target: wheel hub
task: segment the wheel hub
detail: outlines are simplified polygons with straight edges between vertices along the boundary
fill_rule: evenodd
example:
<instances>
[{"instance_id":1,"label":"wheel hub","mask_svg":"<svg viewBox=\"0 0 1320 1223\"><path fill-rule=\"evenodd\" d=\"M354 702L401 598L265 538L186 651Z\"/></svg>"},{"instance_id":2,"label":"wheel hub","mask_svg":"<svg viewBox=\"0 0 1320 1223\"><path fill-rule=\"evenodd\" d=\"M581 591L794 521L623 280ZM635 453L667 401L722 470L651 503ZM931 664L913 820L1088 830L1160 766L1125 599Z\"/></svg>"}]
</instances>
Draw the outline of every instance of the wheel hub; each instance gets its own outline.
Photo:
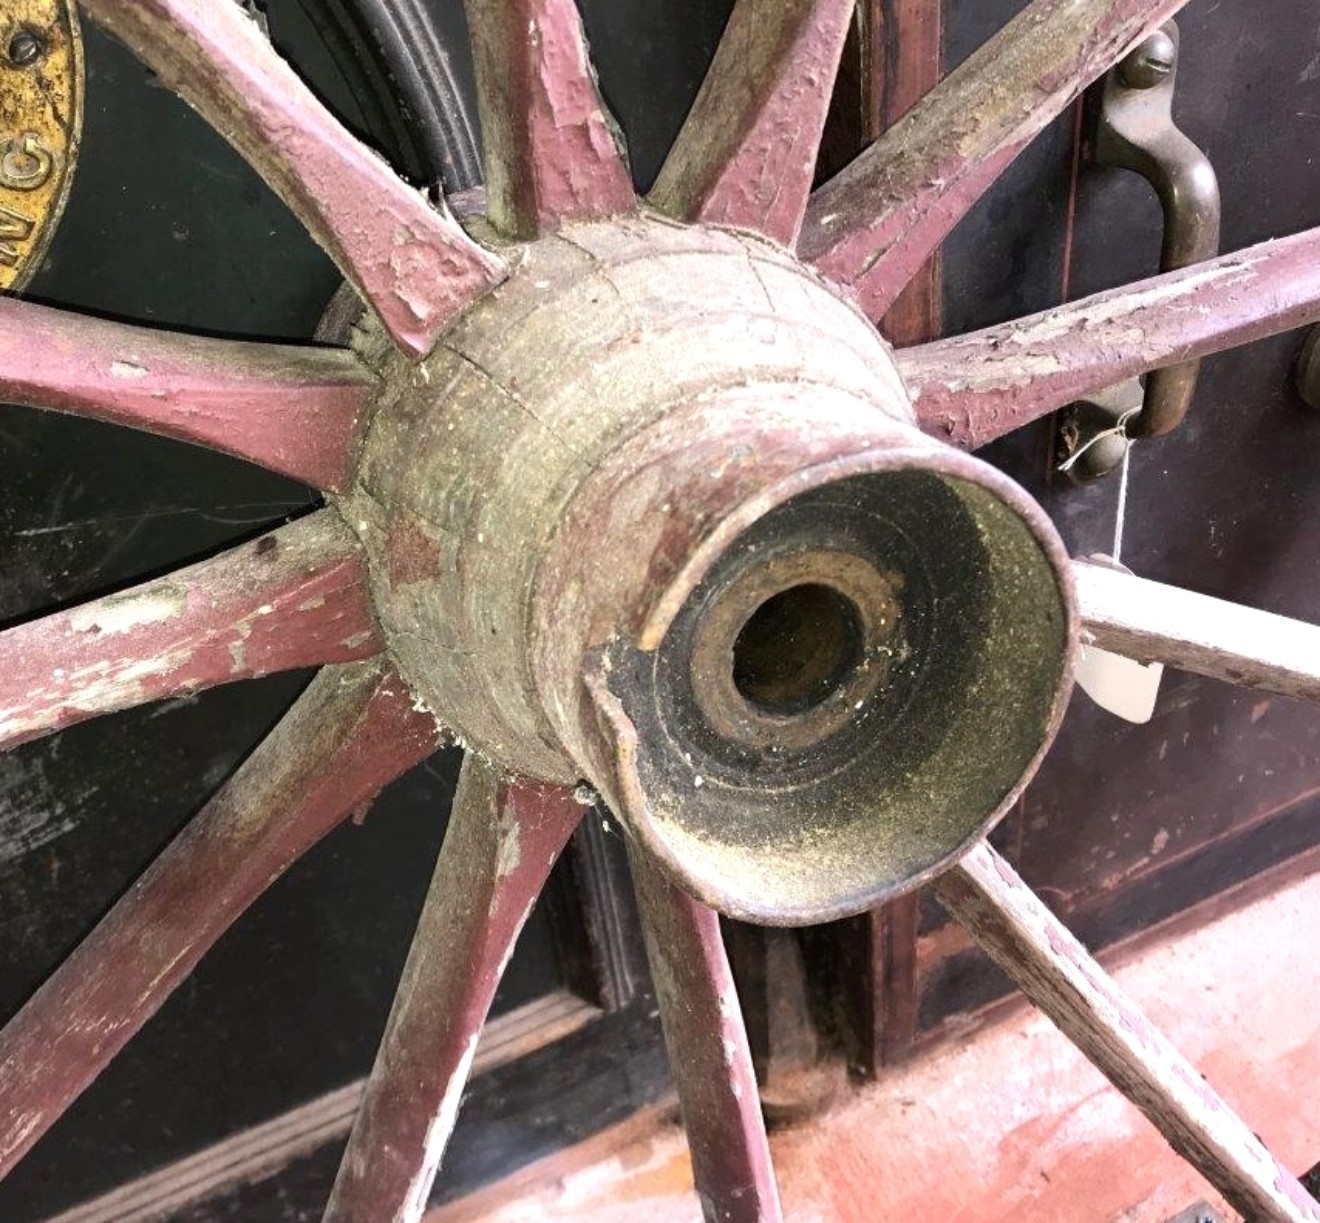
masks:
<instances>
[{"instance_id":1,"label":"wheel hub","mask_svg":"<svg viewBox=\"0 0 1320 1223\"><path fill-rule=\"evenodd\" d=\"M777 247L722 231L636 218L579 226L520 249L516 273L463 317L421 365L390 367L346 512L365 539L380 624L398 665L423 700L474 749L520 771L560 782L586 778L685 885L724 911L775 923L817 920L859 910L924 878L996 820L1034 768L1062 713L1073 619L1063 550L1043 513L1006 477L918 433L889 349L867 320Z\"/></svg>"}]
</instances>

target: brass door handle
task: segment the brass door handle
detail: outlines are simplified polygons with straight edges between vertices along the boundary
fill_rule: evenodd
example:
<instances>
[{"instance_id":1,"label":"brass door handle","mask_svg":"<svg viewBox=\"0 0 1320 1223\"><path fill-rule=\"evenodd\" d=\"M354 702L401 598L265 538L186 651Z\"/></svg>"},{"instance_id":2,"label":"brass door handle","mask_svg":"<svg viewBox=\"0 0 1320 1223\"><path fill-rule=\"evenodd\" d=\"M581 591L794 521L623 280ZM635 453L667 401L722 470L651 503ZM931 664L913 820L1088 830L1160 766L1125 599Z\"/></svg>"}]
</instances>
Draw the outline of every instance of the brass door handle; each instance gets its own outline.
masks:
<instances>
[{"instance_id":1,"label":"brass door handle","mask_svg":"<svg viewBox=\"0 0 1320 1223\"><path fill-rule=\"evenodd\" d=\"M1105 76L1095 113L1091 147L1095 163L1124 168L1140 173L1155 188L1165 217L1160 270L1173 271L1212 258L1220 252L1221 199L1216 172L1204 152L1175 125L1172 114L1180 36L1172 20L1142 42ZM1127 437L1156 437L1170 432L1182 421L1191 405L1201 362L1190 361L1152 371L1145 379L1138 412L1129 412L1125 430ZM1138 390L1132 386L1103 391L1072 414L1064 445L1075 453L1102 430L1115 425L1112 403L1131 404ZM1100 476L1121 461L1125 442L1092 448L1077 467L1083 477Z\"/></svg>"},{"instance_id":2,"label":"brass door handle","mask_svg":"<svg viewBox=\"0 0 1320 1223\"><path fill-rule=\"evenodd\" d=\"M1171 21L1132 51L1105 79L1095 130L1094 156L1097 163L1131 169L1146 178L1157 192L1165 216L1161 271L1173 271L1212 258L1220 252L1221 199L1216 172L1204 152L1175 125L1171 111L1176 83L1179 36L1176 24ZM1173 430L1186 415L1196 384L1200 362L1192 361L1154 371L1146 379L1143 408L1128 430L1132 436L1158 436Z\"/></svg>"}]
</instances>

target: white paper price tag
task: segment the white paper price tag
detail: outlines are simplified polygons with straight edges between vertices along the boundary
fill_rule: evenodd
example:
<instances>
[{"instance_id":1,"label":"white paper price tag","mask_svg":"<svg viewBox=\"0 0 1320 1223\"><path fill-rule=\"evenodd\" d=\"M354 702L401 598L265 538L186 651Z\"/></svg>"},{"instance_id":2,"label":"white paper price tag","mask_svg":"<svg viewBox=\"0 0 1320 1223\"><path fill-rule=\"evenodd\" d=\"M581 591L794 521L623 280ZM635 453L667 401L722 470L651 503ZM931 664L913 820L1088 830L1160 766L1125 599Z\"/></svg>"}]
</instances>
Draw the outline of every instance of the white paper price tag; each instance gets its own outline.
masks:
<instances>
[{"instance_id":1,"label":"white paper price tag","mask_svg":"<svg viewBox=\"0 0 1320 1223\"><path fill-rule=\"evenodd\" d=\"M1100 707L1120 718L1136 724L1148 723L1153 716L1164 668L1162 663L1142 663L1083 642L1075 675L1078 686ZM1131 574L1130 569L1105 554L1093 554L1087 561Z\"/></svg>"},{"instance_id":2,"label":"white paper price tag","mask_svg":"<svg viewBox=\"0 0 1320 1223\"><path fill-rule=\"evenodd\" d=\"M1105 710L1127 721L1140 724L1149 722L1153 716L1164 668L1162 663L1141 663L1096 647L1083 645L1076 673L1077 684L1094 701Z\"/></svg>"}]
</instances>

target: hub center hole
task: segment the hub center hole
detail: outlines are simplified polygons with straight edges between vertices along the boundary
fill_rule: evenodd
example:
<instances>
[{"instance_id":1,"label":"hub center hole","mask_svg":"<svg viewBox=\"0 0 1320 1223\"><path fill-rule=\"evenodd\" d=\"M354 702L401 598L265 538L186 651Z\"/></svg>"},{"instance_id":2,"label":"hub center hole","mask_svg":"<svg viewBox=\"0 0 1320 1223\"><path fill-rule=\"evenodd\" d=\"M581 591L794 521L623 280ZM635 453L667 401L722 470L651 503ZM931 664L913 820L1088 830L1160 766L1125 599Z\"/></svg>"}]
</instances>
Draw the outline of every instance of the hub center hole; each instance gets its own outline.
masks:
<instances>
[{"instance_id":1,"label":"hub center hole","mask_svg":"<svg viewBox=\"0 0 1320 1223\"><path fill-rule=\"evenodd\" d=\"M791 587L769 598L752 614L739 633L733 648L733 681L739 693L749 702L772 714L786 716L805 713L835 694L863 658L863 635L860 615L854 603L829 586L813 583Z\"/></svg>"}]
</instances>

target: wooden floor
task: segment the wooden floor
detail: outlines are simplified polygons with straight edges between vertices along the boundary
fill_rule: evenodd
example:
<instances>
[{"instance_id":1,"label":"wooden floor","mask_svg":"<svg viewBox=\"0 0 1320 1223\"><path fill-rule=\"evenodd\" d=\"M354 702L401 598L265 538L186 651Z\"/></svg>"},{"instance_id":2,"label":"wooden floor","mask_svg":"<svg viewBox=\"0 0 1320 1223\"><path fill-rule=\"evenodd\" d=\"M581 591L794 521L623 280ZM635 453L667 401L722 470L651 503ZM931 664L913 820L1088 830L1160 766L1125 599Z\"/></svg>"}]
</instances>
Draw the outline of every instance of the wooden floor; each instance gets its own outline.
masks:
<instances>
[{"instance_id":1,"label":"wooden floor","mask_svg":"<svg viewBox=\"0 0 1320 1223\"><path fill-rule=\"evenodd\" d=\"M1101 1079L1038 1013L1019 1004L871 1086L808 1127L777 1134L773 1143L787 1217L797 1223L1074 1223L1161 1223L1201 1200L1236 1219L1204 1182L1176 1159L1145 1120ZM1320 861L1313 858L1263 886L1262 881L1128 948L1107 962L1124 986L1285 1161L1300 1172L1320 1160ZM565 1220L599 1223L700 1223L683 1137L671 1120L658 1113L640 1119L462 1203L432 1213L426 1223L524 1223Z\"/></svg>"}]
</instances>

